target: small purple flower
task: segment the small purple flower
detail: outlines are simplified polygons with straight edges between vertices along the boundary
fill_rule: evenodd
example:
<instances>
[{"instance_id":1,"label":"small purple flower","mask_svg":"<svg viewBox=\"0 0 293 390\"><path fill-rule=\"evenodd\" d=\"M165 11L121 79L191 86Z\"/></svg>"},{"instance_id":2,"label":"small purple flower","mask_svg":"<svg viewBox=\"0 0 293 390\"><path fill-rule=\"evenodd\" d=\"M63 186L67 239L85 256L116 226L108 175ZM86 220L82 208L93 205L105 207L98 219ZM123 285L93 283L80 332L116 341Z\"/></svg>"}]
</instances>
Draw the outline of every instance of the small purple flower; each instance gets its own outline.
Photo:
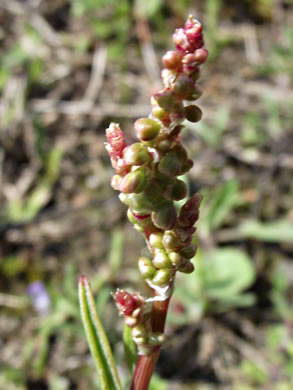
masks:
<instances>
[{"instance_id":1,"label":"small purple flower","mask_svg":"<svg viewBox=\"0 0 293 390\"><path fill-rule=\"evenodd\" d=\"M32 301L32 304L35 309L41 316L45 316L49 314L51 301L50 303L50 297L44 285L41 281L34 281L29 285L27 290L30 297Z\"/></svg>"}]
</instances>

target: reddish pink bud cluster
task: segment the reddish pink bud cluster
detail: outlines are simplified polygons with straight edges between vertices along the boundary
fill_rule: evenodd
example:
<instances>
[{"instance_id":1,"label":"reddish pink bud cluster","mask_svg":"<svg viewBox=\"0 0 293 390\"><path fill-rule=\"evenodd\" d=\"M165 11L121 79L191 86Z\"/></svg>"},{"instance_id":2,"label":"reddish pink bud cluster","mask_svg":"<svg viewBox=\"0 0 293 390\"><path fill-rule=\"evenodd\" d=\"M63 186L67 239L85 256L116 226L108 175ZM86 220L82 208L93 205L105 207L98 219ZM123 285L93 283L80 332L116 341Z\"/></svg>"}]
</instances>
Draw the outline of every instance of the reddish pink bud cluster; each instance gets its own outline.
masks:
<instances>
[{"instance_id":1,"label":"reddish pink bud cluster","mask_svg":"<svg viewBox=\"0 0 293 390\"><path fill-rule=\"evenodd\" d=\"M137 293L131 294L127 291L121 290L118 289L113 296L118 308L119 312L120 312L124 315L131 316L136 309L142 306L143 302L143 298L138 294Z\"/></svg>"},{"instance_id":2,"label":"reddish pink bud cluster","mask_svg":"<svg viewBox=\"0 0 293 390\"><path fill-rule=\"evenodd\" d=\"M121 162L123 151L126 146L124 135L119 125L120 124L111 123L109 128L106 131L106 136L108 141L106 144L106 149L108 152L111 159L111 162L113 167L117 173L120 173L121 169Z\"/></svg>"}]
</instances>

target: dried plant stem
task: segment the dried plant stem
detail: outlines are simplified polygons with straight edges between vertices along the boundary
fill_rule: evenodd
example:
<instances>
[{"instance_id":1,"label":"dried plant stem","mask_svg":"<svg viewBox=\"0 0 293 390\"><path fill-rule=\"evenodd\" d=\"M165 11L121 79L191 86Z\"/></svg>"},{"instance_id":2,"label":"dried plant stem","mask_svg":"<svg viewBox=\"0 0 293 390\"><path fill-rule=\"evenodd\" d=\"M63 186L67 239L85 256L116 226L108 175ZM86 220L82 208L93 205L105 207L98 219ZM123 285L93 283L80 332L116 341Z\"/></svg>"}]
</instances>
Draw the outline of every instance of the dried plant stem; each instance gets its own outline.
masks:
<instances>
[{"instance_id":1,"label":"dried plant stem","mask_svg":"<svg viewBox=\"0 0 293 390\"><path fill-rule=\"evenodd\" d=\"M160 346L154 348L151 354L147 355L143 355L139 356L133 376L131 385L130 390L147 390L153 373L160 353ZM166 300L162 301L153 301L152 322L152 328L153 332L164 332L164 329L167 315L170 298Z\"/></svg>"}]
</instances>

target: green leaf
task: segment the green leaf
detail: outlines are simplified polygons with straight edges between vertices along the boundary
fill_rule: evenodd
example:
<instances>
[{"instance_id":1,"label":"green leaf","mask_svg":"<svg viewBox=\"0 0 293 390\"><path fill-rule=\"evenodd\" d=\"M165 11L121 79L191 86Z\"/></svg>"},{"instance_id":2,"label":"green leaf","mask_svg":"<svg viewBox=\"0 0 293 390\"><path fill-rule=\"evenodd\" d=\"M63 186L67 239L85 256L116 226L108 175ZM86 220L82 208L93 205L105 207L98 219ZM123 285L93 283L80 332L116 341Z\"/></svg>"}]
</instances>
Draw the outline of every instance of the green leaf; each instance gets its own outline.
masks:
<instances>
[{"instance_id":1,"label":"green leaf","mask_svg":"<svg viewBox=\"0 0 293 390\"><path fill-rule=\"evenodd\" d=\"M253 282L255 278L255 274L251 259L246 254L240 250L229 248L219 248L209 253L204 262L204 276L206 293L209 297L217 299L232 299L237 297L239 293L248 288Z\"/></svg>"},{"instance_id":2,"label":"green leaf","mask_svg":"<svg viewBox=\"0 0 293 390\"><path fill-rule=\"evenodd\" d=\"M248 220L242 223L239 228L240 232L245 238L249 238L256 239L261 241L270 242L291 242L293 235L293 223L288 220L284 219L280 219L272 222L267 222L263 223L256 220Z\"/></svg>"},{"instance_id":3,"label":"green leaf","mask_svg":"<svg viewBox=\"0 0 293 390\"><path fill-rule=\"evenodd\" d=\"M87 277L81 276L79 284L79 300L82 320L90 350L96 366L97 371L100 381L102 390L122 390L116 367L110 345L102 324L97 313L94 300Z\"/></svg>"},{"instance_id":4,"label":"green leaf","mask_svg":"<svg viewBox=\"0 0 293 390\"><path fill-rule=\"evenodd\" d=\"M128 367L130 374L132 374L135 363L136 365L137 357L137 349L136 345L133 340L131 333L131 328L129 328L125 323L124 326L123 339L125 354L126 358Z\"/></svg>"}]
</instances>

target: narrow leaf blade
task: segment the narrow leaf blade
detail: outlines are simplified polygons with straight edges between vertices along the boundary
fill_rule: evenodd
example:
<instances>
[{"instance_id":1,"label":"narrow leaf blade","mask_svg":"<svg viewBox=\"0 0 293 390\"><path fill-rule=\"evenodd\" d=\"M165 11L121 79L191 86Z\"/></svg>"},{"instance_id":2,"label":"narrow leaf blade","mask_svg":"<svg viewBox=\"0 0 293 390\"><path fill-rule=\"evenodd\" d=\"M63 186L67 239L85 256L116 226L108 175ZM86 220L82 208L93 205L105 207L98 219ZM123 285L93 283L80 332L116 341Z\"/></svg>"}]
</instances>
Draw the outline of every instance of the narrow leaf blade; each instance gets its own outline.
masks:
<instances>
[{"instance_id":1,"label":"narrow leaf blade","mask_svg":"<svg viewBox=\"0 0 293 390\"><path fill-rule=\"evenodd\" d=\"M125 354L127 362L128 367L130 374L132 374L134 365L136 364L137 358L137 350L136 345L133 340L131 333L131 330L125 323L124 328L123 339Z\"/></svg>"},{"instance_id":2,"label":"narrow leaf blade","mask_svg":"<svg viewBox=\"0 0 293 390\"><path fill-rule=\"evenodd\" d=\"M87 277L81 276L79 284L79 300L82 320L90 350L96 366L100 381L103 390L122 390L116 367L109 342L101 322L96 311L94 299L90 287Z\"/></svg>"}]
</instances>

